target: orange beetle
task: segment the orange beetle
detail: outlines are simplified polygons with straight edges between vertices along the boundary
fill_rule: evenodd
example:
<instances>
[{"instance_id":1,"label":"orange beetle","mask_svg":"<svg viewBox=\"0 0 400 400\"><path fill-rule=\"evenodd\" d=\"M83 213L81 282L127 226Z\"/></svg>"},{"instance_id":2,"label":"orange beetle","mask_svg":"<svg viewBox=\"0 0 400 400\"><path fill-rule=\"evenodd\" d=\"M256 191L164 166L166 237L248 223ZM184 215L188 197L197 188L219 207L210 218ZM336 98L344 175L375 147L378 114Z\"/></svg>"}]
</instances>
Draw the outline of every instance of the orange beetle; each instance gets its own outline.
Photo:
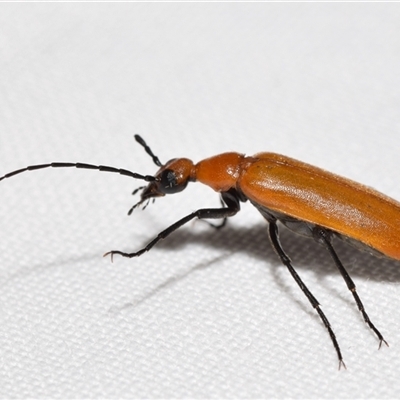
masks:
<instances>
[{"instance_id":1,"label":"orange beetle","mask_svg":"<svg viewBox=\"0 0 400 400\"><path fill-rule=\"evenodd\" d=\"M334 333L317 300L298 275L281 245L279 239L277 222L279 221L292 231L312 238L324 246L328 251L350 290L365 321L379 339L379 348L383 343L388 344L381 334L370 320L358 295L353 281L345 269L332 245L332 237L338 237L373 253L400 260L400 203L368 187L302 162L275 153L261 153L248 157L239 153L229 152L203 160L196 164L185 158L172 159L163 165L140 136L135 134L136 141L142 145L159 169L155 176L138 174L124 169L81 163L58 162L29 166L4 175L0 180L28 171L51 167L55 168L72 167L118 173L148 182L147 186L136 189L133 194L141 190L141 200L128 211L129 216L137 206L145 203L144 209L150 200L168 194L177 193L185 189L188 183L198 181L221 193L223 207L199 209L176 222L160 233L147 246L136 252L130 253L115 250L105 253L104 256L110 255L112 259L115 254L130 258L138 256L149 250L158 242L194 218L203 219L223 219L223 223L216 228L224 226L227 218L236 214L240 209L240 202L250 201L259 211L269 224L269 236L274 249L320 317L328 331L339 360L339 367L345 367L341 351Z\"/></svg>"}]
</instances>

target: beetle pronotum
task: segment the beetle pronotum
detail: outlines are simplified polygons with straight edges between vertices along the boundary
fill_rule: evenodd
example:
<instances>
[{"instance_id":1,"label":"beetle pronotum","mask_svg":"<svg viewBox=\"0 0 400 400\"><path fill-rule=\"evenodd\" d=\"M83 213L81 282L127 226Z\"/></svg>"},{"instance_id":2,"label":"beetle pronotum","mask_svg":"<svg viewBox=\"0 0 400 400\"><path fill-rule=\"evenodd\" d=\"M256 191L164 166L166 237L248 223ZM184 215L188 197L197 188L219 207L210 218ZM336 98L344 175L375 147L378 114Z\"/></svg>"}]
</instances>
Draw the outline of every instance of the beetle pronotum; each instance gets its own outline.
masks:
<instances>
[{"instance_id":1,"label":"beetle pronotum","mask_svg":"<svg viewBox=\"0 0 400 400\"><path fill-rule=\"evenodd\" d=\"M84 163L56 162L30 166L10 172L0 178L1 181L24 172L48 168L74 167L116 173L148 182L148 186L143 186L135 190L134 194L141 190L141 199L128 211L129 216L137 206L144 204L144 209L151 199L183 191L188 183L198 181L210 187L221 194L223 207L198 209L179 220L160 233L145 247L136 252L130 253L114 250L107 252L103 256L119 255L130 258L139 256L148 251L158 242L194 218L203 219L222 219L221 228L228 218L236 214L240 209L240 202L250 201L258 210L268 223L270 241L277 254L318 314L329 333L339 361L339 368L345 366L339 344L328 320L321 309L320 304L301 279L279 241L278 221L294 232L311 237L326 248L343 278L367 324L379 339L379 348L383 343L388 344L379 331L371 321L357 293L355 285L339 258L332 244L332 238L338 237L367 250L400 261L400 203L368 187L302 162L275 153L261 153L251 156L233 152L224 153L203 160L195 164L187 158L175 158L163 164L139 135L135 135L135 139L151 157L159 169L155 175L143 175L124 169Z\"/></svg>"}]
</instances>

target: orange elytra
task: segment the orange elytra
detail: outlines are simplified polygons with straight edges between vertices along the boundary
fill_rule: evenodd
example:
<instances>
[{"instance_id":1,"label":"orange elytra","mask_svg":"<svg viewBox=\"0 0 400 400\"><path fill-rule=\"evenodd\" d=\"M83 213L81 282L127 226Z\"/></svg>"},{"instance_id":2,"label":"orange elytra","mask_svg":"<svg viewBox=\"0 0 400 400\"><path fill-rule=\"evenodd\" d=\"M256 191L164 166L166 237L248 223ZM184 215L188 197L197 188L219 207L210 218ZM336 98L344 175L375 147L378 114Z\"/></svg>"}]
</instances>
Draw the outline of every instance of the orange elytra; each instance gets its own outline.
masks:
<instances>
[{"instance_id":1,"label":"orange elytra","mask_svg":"<svg viewBox=\"0 0 400 400\"><path fill-rule=\"evenodd\" d=\"M240 209L240 202L250 201L258 210L268 223L268 230L271 243L274 249L318 314L328 331L339 361L339 367L345 366L339 345L329 322L316 299L301 279L279 242L278 221L294 232L313 238L327 249L344 280L366 322L379 339L379 348L386 341L367 315L354 283L339 258L332 244L332 238L337 237L374 254L382 255L400 261L400 203L368 187L313 166L282 155L271 153L261 153L248 157L242 154L233 152L225 153L205 159L195 164L187 158L175 158L163 164L139 135L134 135L137 141L151 157L159 169L155 175L143 175L123 169L106 166L83 163L56 162L29 166L9 173L0 178L0 181L24 172L52 167L57 168L72 167L116 173L148 182L147 186L136 189L133 194L141 191L141 199L129 210L128 215L141 204L145 208L151 199L179 192L185 189L189 182L201 182L221 194L223 206L219 208L206 208L195 211L182 218L157 235L148 245L136 252L130 253L114 250L107 252L104 256L110 255L112 260L115 254L130 258L138 256L149 250L158 242L194 218L203 219L222 219L222 223L216 228L224 226L227 218L236 214Z\"/></svg>"}]
</instances>

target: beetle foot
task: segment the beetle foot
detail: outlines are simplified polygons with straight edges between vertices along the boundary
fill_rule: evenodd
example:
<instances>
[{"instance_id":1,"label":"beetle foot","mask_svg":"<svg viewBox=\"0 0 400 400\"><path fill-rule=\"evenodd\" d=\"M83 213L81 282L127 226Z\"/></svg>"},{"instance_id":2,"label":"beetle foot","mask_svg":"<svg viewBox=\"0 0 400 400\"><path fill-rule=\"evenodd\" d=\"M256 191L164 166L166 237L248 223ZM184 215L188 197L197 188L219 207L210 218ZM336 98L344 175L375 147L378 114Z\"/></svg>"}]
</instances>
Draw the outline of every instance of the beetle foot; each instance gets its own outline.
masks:
<instances>
[{"instance_id":1,"label":"beetle foot","mask_svg":"<svg viewBox=\"0 0 400 400\"><path fill-rule=\"evenodd\" d=\"M347 369L347 368L343 360L341 360L343 359L339 360L339 365L338 370L342 370L341 369L342 366L346 371Z\"/></svg>"},{"instance_id":2,"label":"beetle foot","mask_svg":"<svg viewBox=\"0 0 400 400\"><path fill-rule=\"evenodd\" d=\"M380 339L379 345L378 349L379 349L381 348L383 343L388 347L389 347L389 346L388 342L384 339L382 339L384 338Z\"/></svg>"},{"instance_id":3,"label":"beetle foot","mask_svg":"<svg viewBox=\"0 0 400 400\"><path fill-rule=\"evenodd\" d=\"M103 255L103 257L107 257L109 254L111 257L111 262L113 262L113 258L115 254L121 255L122 257L131 258L139 256L145 252L146 251L148 251L148 249L144 248L136 252L132 253L128 253L120 251L115 250L107 252Z\"/></svg>"}]
</instances>

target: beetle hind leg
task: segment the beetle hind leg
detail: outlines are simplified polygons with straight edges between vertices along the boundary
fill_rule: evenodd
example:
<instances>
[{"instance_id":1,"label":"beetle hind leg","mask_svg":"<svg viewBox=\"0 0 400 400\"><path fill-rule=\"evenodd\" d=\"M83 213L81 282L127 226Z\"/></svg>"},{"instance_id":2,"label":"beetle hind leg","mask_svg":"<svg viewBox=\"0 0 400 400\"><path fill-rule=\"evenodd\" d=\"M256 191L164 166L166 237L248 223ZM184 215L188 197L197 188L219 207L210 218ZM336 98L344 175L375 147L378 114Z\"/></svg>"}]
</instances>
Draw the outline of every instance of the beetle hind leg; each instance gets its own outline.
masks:
<instances>
[{"instance_id":1,"label":"beetle hind leg","mask_svg":"<svg viewBox=\"0 0 400 400\"><path fill-rule=\"evenodd\" d=\"M320 227L315 227L313 231L314 237L316 241L324 245L324 246L328 251L334 261L335 264L342 276L348 288L352 294L360 312L361 312L365 322L376 335L379 340L379 348L381 348L383 342L389 347L388 343L380 332L375 326L370 319L358 294L354 282L343 265L338 256L332 245L331 240L331 235L329 231Z\"/></svg>"}]
</instances>

